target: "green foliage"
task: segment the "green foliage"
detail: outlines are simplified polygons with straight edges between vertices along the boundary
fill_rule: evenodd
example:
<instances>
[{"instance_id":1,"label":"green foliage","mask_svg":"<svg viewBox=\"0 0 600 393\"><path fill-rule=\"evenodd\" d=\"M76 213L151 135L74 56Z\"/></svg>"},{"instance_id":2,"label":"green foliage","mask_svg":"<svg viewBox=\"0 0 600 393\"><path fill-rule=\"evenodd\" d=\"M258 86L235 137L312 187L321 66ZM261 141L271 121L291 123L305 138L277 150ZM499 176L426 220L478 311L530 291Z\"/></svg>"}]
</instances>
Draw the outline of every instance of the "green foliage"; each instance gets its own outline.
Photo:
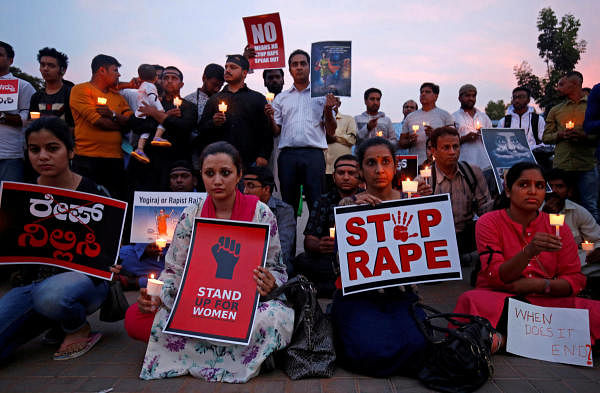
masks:
<instances>
[{"instance_id":1,"label":"green foliage","mask_svg":"<svg viewBox=\"0 0 600 393\"><path fill-rule=\"evenodd\" d=\"M498 120L505 116L505 112L507 107L504 102L503 100L498 100L497 102L491 101L490 100L485 108L485 112L491 120Z\"/></svg>"},{"instance_id":2,"label":"green foliage","mask_svg":"<svg viewBox=\"0 0 600 393\"><path fill-rule=\"evenodd\" d=\"M22 71L17 67L11 66L8 70L16 77L25 80L32 84L36 91L40 91L43 87L44 83L43 79L36 77L33 76L27 73Z\"/></svg>"},{"instance_id":3,"label":"green foliage","mask_svg":"<svg viewBox=\"0 0 600 393\"><path fill-rule=\"evenodd\" d=\"M538 15L537 26L539 33L537 47L539 51L539 55L546 64L547 68L546 75L539 77L534 74L529 64L525 60L519 65L512 67L518 84L529 88L532 92L532 97L546 113L562 99L556 89L556 85L559 79L566 73L573 70L586 50L587 42L583 40L578 41L578 32L581 25L580 21L570 14L564 15L559 22L557 16L551 8L543 8Z\"/></svg>"}]
</instances>

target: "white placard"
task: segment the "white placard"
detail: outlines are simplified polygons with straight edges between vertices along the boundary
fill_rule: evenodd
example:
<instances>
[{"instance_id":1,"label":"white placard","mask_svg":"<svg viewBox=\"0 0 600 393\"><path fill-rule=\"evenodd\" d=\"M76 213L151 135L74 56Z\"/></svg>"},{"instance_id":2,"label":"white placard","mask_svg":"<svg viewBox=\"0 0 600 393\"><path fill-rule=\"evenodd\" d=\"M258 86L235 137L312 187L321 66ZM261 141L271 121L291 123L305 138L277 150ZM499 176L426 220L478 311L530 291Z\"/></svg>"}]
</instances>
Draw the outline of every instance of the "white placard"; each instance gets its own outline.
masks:
<instances>
[{"instance_id":1,"label":"white placard","mask_svg":"<svg viewBox=\"0 0 600 393\"><path fill-rule=\"evenodd\" d=\"M529 304L510 298L508 313L507 351L525 357L553 362L593 367L589 322L589 313L587 309L543 307Z\"/></svg>"},{"instance_id":2,"label":"white placard","mask_svg":"<svg viewBox=\"0 0 600 393\"><path fill-rule=\"evenodd\" d=\"M440 194L431 196L384 202L376 206L362 205L335 207L336 234L343 291L344 295L381 288L417 283L462 279L459 256L449 194Z\"/></svg>"},{"instance_id":3,"label":"white placard","mask_svg":"<svg viewBox=\"0 0 600 393\"><path fill-rule=\"evenodd\" d=\"M18 109L18 79L0 79L0 111L6 112L10 111L14 111Z\"/></svg>"},{"instance_id":4,"label":"white placard","mask_svg":"<svg viewBox=\"0 0 600 393\"><path fill-rule=\"evenodd\" d=\"M157 192L135 191L134 196L132 223L130 241L133 243L149 243L161 238L170 243L175 227L180 215L187 206L198 203L202 199L206 197L206 193L188 192Z\"/></svg>"}]
</instances>

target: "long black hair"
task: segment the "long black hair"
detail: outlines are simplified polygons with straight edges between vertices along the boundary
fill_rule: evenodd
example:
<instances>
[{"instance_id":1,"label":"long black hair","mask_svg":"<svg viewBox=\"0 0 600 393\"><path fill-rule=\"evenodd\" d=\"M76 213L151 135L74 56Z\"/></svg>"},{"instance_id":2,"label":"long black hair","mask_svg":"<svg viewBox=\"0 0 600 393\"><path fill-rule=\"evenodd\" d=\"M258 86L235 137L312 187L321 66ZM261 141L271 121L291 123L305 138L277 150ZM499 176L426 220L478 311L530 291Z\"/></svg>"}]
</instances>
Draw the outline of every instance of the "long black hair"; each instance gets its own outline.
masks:
<instances>
[{"instance_id":1,"label":"long black hair","mask_svg":"<svg viewBox=\"0 0 600 393\"><path fill-rule=\"evenodd\" d=\"M505 182L503 191L497 200L495 204L495 209L504 209L510 207L510 200L506 194L506 190L510 190L514 184L525 170L535 169L539 171L546 181L544 172L541 166L534 162L519 162L511 167L506 173L504 177L505 178Z\"/></svg>"}]
</instances>

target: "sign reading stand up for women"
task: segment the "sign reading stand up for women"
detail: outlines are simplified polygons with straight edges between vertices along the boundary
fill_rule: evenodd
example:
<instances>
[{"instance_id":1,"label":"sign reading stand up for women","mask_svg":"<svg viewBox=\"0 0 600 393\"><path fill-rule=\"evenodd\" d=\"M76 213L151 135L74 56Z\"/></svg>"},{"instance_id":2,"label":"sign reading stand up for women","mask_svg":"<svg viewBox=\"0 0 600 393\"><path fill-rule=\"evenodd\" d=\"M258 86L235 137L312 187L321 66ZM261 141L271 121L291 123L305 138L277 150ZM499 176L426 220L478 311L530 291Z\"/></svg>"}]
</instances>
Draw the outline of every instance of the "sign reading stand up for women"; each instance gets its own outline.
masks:
<instances>
[{"instance_id":1,"label":"sign reading stand up for women","mask_svg":"<svg viewBox=\"0 0 600 393\"><path fill-rule=\"evenodd\" d=\"M256 267L265 265L269 241L269 224L202 218L195 218L190 245L180 287L164 332L174 334L235 344L248 345L251 335L259 299L256 283L253 278L253 271Z\"/></svg>"},{"instance_id":2,"label":"sign reading stand up for women","mask_svg":"<svg viewBox=\"0 0 600 393\"><path fill-rule=\"evenodd\" d=\"M338 249L343 295L400 285L447 280L458 280L462 278L449 194L440 194L431 196L384 202L374 207L369 205L359 205L339 207L335 208L336 238Z\"/></svg>"}]
</instances>

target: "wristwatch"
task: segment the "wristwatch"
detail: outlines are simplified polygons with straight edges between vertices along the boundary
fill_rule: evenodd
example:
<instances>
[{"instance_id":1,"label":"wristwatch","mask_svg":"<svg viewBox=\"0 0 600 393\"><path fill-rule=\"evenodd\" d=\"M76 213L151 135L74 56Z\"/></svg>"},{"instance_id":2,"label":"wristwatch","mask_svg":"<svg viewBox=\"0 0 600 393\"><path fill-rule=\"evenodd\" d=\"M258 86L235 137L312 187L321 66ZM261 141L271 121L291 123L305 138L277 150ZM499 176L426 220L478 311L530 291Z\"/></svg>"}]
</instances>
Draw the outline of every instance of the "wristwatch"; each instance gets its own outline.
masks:
<instances>
[{"instance_id":1,"label":"wristwatch","mask_svg":"<svg viewBox=\"0 0 600 393\"><path fill-rule=\"evenodd\" d=\"M551 283L549 279L545 279L544 295L545 294L550 294L551 290L551 286L550 285Z\"/></svg>"}]
</instances>

